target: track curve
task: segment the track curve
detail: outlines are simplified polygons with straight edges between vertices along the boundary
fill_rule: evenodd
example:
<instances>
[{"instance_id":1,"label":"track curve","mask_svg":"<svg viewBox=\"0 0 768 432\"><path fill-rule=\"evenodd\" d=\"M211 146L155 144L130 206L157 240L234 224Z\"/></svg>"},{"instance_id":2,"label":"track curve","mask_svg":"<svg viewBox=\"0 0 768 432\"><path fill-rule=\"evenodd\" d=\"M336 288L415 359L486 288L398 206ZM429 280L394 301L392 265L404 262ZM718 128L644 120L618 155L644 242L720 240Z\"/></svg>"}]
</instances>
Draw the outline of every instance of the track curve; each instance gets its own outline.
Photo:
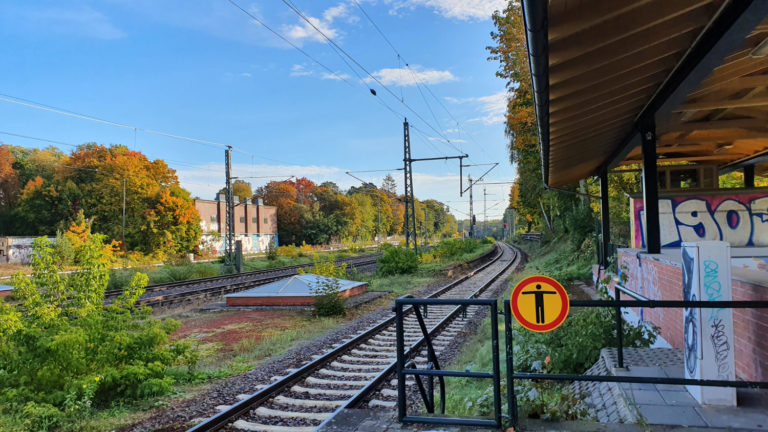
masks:
<instances>
[{"instance_id":1,"label":"track curve","mask_svg":"<svg viewBox=\"0 0 768 432\"><path fill-rule=\"evenodd\" d=\"M393 373L395 365L395 326L393 315L344 342L335 346L294 370L287 370L286 375L272 378L273 383L250 395L240 395L228 405L218 406L220 412L187 431L196 432L221 430L234 431L307 432L316 430L344 409L366 405L371 408L394 409L396 396L396 381ZM428 297L457 298L482 297L486 289L520 262L520 254L508 245L497 242L497 255L484 265L436 291ZM429 315L425 318L437 354L449 346L470 320L459 313L460 308L452 306L434 306L429 309ZM423 346L423 336L413 315L409 313L404 321L406 346L415 354L413 360L421 366L426 362L426 352Z\"/></svg>"}]
</instances>

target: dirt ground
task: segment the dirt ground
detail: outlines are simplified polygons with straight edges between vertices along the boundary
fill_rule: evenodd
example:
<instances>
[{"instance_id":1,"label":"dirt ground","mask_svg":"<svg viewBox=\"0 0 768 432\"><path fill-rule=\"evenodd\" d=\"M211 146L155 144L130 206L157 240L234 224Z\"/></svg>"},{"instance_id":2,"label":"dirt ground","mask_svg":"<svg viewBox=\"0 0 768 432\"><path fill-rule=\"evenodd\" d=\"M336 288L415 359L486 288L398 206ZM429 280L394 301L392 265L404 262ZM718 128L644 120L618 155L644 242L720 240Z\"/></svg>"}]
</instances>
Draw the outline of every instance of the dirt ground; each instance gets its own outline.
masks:
<instances>
[{"instance_id":1,"label":"dirt ground","mask_svg":"<svg viewBox=\"0 0 768 432\"><path fill-rule=\"evenodd\" d=\"M290 329L300 327L304 324L307 312L301 311L268 311L264 310L250 311L238 310L234 311L218 311L189 314L185 317L175 317L182 322L180 329L173 335L174 339L184 339L196 341L200 345L210 345L220 354L235 351L238 345L246 341L253 344L260 342L263 338Z\"/></svg>"}]
</instances>

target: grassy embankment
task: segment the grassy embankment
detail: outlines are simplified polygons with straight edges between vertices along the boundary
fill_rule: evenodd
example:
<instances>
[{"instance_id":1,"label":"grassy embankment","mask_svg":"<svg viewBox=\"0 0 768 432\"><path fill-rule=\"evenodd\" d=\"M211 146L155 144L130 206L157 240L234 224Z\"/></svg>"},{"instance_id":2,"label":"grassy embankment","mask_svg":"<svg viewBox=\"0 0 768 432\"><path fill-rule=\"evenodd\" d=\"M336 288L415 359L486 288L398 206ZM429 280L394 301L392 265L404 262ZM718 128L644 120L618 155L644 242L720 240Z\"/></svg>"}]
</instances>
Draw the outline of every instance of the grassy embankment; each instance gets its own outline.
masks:
<instances>
[{"instance_id":1,"label":"grassy embankment","mask_svg":"<svg viewBox=\"0 0 768 432\"><path fill-rule=\"evenodd\" d=\"M420 264L417 271L413 274L389 276L365 275L353 275L349 277L369 282L369 290L390 291L388 295L371 303L349 311L345 317L315 317L308 311L253 311L223 312L194 317L174 316L183 323L176 336L194 341L200 354L200 361L197 370L191 374L184 367L171 371L177 382L175 393L162 399L140 401L98 412L95 416L80 425L81 430L108 430L136 422L151 408L171 405L180 400L194 397L207 388L213 379L227 378L254 368L269 359L280 355L304 341L315 338L345 323L350 322L377 308L391 303L394 298L404 294L414 292L419 288L445 277L457 277L462 273L457 267L488 252L494 245L483 244L469 253Z\"/></svg>"}]
</instances>

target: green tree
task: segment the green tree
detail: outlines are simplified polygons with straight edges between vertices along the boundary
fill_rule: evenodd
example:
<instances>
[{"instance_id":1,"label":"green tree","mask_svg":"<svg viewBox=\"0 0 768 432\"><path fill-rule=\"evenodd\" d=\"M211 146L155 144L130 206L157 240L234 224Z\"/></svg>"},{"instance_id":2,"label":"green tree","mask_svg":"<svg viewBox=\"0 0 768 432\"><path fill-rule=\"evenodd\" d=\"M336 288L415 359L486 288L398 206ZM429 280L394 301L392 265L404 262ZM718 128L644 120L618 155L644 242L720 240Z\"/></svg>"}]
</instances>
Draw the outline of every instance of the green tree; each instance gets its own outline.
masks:
<instances>
[{"instance_id":1,"label":"green tree","mask_svg":"<svg viewBox=\"0 0 768 432\"><path fill-rule=\"evenodd\" d=\"M104 235L83 233L83 242L76 246L76 252L81 264L80 270L70 275L63 276L50 242L42 238L35 241L32 262L33 274L28 278L19 273L13 277L15 304L0 303L0 403L4 412L24 419L29 430L44 430L61 428L77 429L77 423L98 407L109 406L114 400L142 398L168 393L172 388L173 379L165 373L170 365L187 359L191 365L194 359L187 345L170 342L170 334L179 327L178 321L153 319L150 308L136 306L136 302L148 281L146 275L136 274L127 289L109 305L104 305L104 293L108 279L109 257L105 254Z\"/></svg>"},{"instance_id":2,"label":"green tree","mask_svg":"<svg viewBox=\"0 0 768 432\"><path fill-rule=\"evenodd\" d=\"M397 184L394 178L391 174L387 174L383 179L381 189L392 195L397 195Z\"/></svg>"}]
</instances>

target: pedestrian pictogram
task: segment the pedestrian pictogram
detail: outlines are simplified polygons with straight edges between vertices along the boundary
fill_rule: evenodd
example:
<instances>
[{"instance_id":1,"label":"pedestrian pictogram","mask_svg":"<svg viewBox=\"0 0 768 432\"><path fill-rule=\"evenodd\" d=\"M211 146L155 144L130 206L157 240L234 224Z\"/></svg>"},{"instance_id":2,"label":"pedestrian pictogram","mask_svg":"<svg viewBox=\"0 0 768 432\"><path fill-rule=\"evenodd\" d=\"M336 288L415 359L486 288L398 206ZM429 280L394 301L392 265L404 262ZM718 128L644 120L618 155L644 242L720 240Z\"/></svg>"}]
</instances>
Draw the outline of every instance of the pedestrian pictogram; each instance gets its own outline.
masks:
<instances>
[{"instance_id":1,"label":"pedestrian pictogram","mask_svg":"<svg viewBox=\"0 0 768 432\"><path fill-rule=\"evenodd\" d=\"M550 277L538 275L525 278L516 285L511 296L511 307L514 317L523 327L536 332L545 332L553 330L563 323L568 314L569 308L569 302L567 293L560 283Z\"/></svg>"}]
</instances>

